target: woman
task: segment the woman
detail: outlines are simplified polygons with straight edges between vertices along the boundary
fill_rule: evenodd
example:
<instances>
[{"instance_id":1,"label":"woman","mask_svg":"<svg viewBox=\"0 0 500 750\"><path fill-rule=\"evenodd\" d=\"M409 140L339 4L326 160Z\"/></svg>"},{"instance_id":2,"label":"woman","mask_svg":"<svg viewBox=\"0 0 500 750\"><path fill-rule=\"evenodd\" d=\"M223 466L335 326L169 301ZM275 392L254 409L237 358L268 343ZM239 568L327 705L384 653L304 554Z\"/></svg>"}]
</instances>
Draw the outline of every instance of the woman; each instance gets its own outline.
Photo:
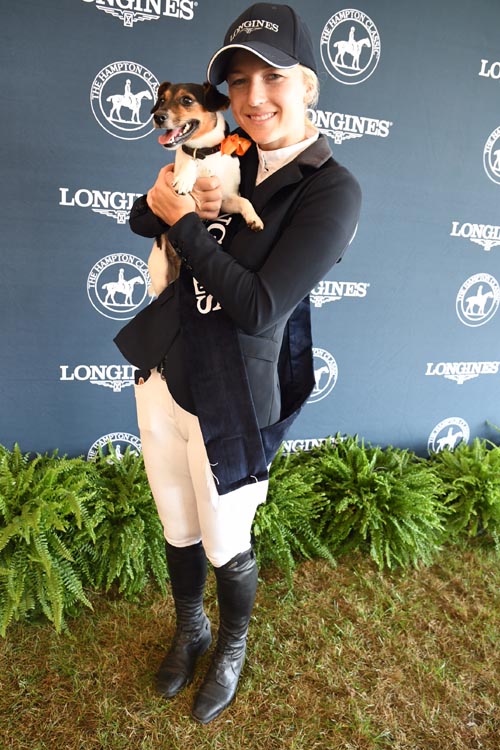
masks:
<instances>
[{"instance_id":1,"label":"woman","mask_svg":"<svg viewBox=\"0 0 500 750\"><path fill-rule=\"evenodd\" d=\"M172 190L172 165L161 170L154 187L133 206L130 223L134 231L150 238L165 232L181 260L181 275L116 338L121 351L138 367L136 393L138 417L147 474L165 532L167 559L177 617L176 635L158 673L158 691L171 698L192 680L197 660L211 644L210 625L202 607L208 557L215 570L219 611L218 639L210 667L193 705L193 717L204 724L218 716L234 697L245 656L246 638L257 586L257 568L251 545L251 528L256 508L266 498L269 465L284 435L314 386L308 294L340 258L355 233L360 207L360 188L350 173L333 160L326 140L306 119L306 109L316 102L318 87L312 41L308 29L290 6L259 3L250 7L231 24L222 47L211 59L206 76L213 85L227 82L232 111L241 133L254 143L241 160L241 194L250 199L264 223L264 231L254 234L239 216L219 216L221 192L216 178L199 179L192 195L179 196Z\"/></svg>"}]
</instances>

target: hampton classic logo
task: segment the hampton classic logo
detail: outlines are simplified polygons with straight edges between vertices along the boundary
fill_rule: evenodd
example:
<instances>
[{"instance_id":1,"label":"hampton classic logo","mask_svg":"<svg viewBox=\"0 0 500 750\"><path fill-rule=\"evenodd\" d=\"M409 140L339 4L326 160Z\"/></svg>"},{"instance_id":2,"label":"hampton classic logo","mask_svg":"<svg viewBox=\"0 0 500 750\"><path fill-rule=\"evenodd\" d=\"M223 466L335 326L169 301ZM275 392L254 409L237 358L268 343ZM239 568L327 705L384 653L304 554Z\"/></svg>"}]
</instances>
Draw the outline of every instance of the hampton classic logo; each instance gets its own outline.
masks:
<instances>
[{"instance_id":1,"label":"hampton classic logo","mask_svg":"<svg viewBox=\"0 0 500 750\"><path fill-rule=\"evenodd\" d=\"M334 140L335 144L340 145L345 140L356 138L360 138L365 135L370 135L385 138L389 135L390 128L394 125L392 121L383 120L362 116L353 115L327 111L308 109L307 116L320 132Z\"/></svg>"},{"instance_id":2,"label":"hampton classic logo","mask_svg":"<svg viewBox=\"0 0 500 750\"><path fill-rule=\"evenodd\" d=\"M87 279L87 291L89 299L94 308L102 315L113 320L127 320L133 317L138 308L143 304L147 297L149 287L151 283L147 266L139 257L126 253L114 253L100 259L92 268Z\"/></svg>"},{"instance_id":3,"label":"hampton classic logo","mask_svg":"<svg viewBox=\"0 0 500 750\"><path fill-rule=\"evenodd\" d=\"M115 191L80 188L71 194L68 187L59 187L60 197L59 205L64 207L71 206L77 206L81 208L91 208L93 212L112 218L119 224L126 224L128 220L132 206L135 200L142 195L138 193L127 193Z\"/></svg>"},{"instance_id":4,"label":"hampton classic logo","mask_svg":"<svg viewBox=\"0 0 500 750\"><path fill-rule=\"evenodd\" d=\"M343 281L339 282L335 281L323 280L310 292L310 299L313 305L318 308L322 307L325 303L337 301L346 297L362 298L366 296L370 283L366 282L355 282Z\"/></svg>"},{"instance_id":5,"label":"hampton classic logo","mask_svg":"<svg viewBox=\"0 0 500 750\"><path fill-rule=\"evenodd\" d=\"M120 365L86 365L80 364L71 368L67 365L60 365L60 381L85 382L90 382L91 384L109 388L115 393L121 392L125 388L134 385L134 373L137 368L130 364Z\"/></svg>"},{"instance_id":6,"label":"hampton classic logo","mask_svg":"<svg viewBox=\"0 0 500 750\"><path fill-rule=\"evenodd\" d=\"M338 82L349 85L361 83L371 76L377 66L380 56L380 36L374 23L364 12L354 9L345 9L339 11L332 16L324 27L321 37L320 50L323 63L329 74Z\"/></svg>"},{"instance_id":7,"label":"hampton classic logo","mask_svg":"<svg viewBox=\"0 0 500 750\"><path fill-rule=\"evenodd\" d=\"M483 163L487 176L495 183L500 184L500 125L492 132L487 141L483 153Z\"/></svg>"},{"instance_id":8,"label":"hampton classic logo","mask_svg":"<svg viewBox=\"0 0 500 750\"><path fill-rule=\"evenodd\" d=\"M489 251L494 247L500 244L500 226L493 225L472 223L468 222L462 223L458 221L453 221L450 236L454 237L458 237L470 240L471 242L482 246L485 251Z\"/></svg>"},{"instance_id":9,"label":"hampton classic logo","mask_svg":"<svg viewBox=\"0 0 500 750\"><path fill-rule=\"evenodd\" d=\"M101 437L93 443L88 452L87 457L88 461L96 460L99 456L100 449L105 454L107 453L110 445L111 445L118 459L122 458L128 447L133 455L139 455L142 451L142 446L139 438L129 433L121 432L112 432ZM107 461L111 462L111 458Z\"/></svg>"},{"instance_id":10,"label":"hampton classic logo","mask_svg":"<svg viewBox=\"0 0 500 750\"><path fill-rule=\"evenodd\" d=\"M91 87L90 102L95 119L104 130L115 137L126 140L135 140L146 136L153 131L151 109L159 86L159 82L151 71L138 63L127 61L118 61L105 66L96 76Z\"/></svg>"},{"instance_id":11,"label":"hampton classic logo","mask_svg":"<svg viewBox=\"0 0 500 750\"><path fill-rule=\"evenodd\" d=\"M336 384L338 375L338 369L336 361L332 355L326 350L319 348L313 348L315 386L307 403L311 404L320 401L330 394Z\"/></svg>"},{"instance_id":12,"label":"hampton classic logo","mask_svg":"<svg viewBox=\"0 0 500 750\"><path fill-rule=\"evenodd\" d=\"M458 417L452 417L443 420L437 424L430 434L428 441L428 453L441 451L446 448L453 450L459 442L468 442L470 435L470 430L466 421Z\"/></svg>"},{"instance_id":13,"label":"hampton classic logo","mask_svg":"<svg viewBox=\"0 0 500 750\"><path fill-rule=\"evenodd\" d=\"M158 20L163 16L187 20L192 20L194 16L194 8L199 4L192 0L83 0L83 2L90 3L94 2L97 9L117 18L122 21L125 27L132 27L135 22Z\"/></svg>"},{"instance_id":14,"label":"hampton classic logo","mask_svg":"<svg viewBox=\"0 0 500 750\"><path fill-rule=\"evenodd\" d=\"M500 287L496 279L489 274L483 273L479 273L468 278L462 285L458 293L456 300L456 312L461 322L465 325L471 327L475 327L480 326L488 322L493 317L497 310L500 303Z\"/></svg>"},{"instance_id":15,"label":"hampton classic logo","mask_svg":"<svg viewBox=\"0 0 500 750\"><path fill-rule=\"evenodd\" d=\"M439 362L438 363L428 362L425 376L436 376L455 381L458 385L462 385L466 381L479 377L481 375L495 375L499 373L500 361L484 361L476 362Z\"/></svg>"}]
</instances>

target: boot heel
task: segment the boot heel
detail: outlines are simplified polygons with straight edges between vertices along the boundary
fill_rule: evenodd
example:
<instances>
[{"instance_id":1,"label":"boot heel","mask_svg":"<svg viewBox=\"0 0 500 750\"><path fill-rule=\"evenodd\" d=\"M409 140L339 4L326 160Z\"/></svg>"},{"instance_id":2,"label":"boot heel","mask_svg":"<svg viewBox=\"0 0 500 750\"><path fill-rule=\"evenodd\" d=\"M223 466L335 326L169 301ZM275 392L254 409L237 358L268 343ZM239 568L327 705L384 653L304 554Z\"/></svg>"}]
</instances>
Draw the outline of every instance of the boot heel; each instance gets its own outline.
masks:
<instances>
[{"instance_id":1,"label":"boot heel","mask_svg":"<svg viewBox=\"0 0 500 750\"><path fill-rule=\"evenodd\" d=\"M171 698L178 694L181 690L192 682L197 661L206 653L210 646L212 641L210 623L205 614L201 630L197 633L191 633L180 631L175 635L170 649L161 664L156 677L156 691L164 697Z\"/></svg>"}]
</instances>

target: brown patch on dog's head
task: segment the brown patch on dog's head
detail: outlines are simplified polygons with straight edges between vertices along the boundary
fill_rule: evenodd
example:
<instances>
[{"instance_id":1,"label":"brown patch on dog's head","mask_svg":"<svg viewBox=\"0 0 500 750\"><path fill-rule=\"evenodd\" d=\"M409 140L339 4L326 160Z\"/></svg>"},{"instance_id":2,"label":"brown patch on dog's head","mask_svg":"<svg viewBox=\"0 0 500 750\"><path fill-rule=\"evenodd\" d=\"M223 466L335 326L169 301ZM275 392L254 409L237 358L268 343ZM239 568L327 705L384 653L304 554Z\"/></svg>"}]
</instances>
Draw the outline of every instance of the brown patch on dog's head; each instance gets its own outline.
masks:
<instances>
[{"instance_id":1,"label":"brown patch on dog's head","mask_svg":"<svg viewBox=\"0 0 500 750\"><path fill-rule=\"evenodd\" d=\"M225 95L218 91L217 88L208 82L203 83L203 89L205 100L205 106L208 111L212 112L228 110L230 103L230 99Z\"/></svg>"},{"instance_id":2,"label":"brown patch on dog's head","mask_svg":"<svg viewBox=\"0 0 500 750\"><path fill-rule=\"evenodd\" d=\"M169 82L164 82L159 85L157 95L157 99L155 104L151 110L150 114L154 114L160 106L160 105L164 103L164 97L165 93L169 88L172 84Z\"/></svg>"},{"instance_id":3,"label":"brown patch on dog's head","mask_svg":"<svg viewBox=\"0 0 500 750\"><path fill-rule=\"evenodd\" d=\"M215 113L228 108L230 102L229 98L217 90L214 86L207 82L203 84L189 83L173 84L169 82L162 82L159 87L157 95L157 100L151 111L153 115L154 127L166 130L165 136L160 136L159 141L165 148L174 149L191 139L196 133L196 138L214 128Z\"/></svg>"},{"instance_id":4,"label":"brown patch on dog's head","mask_svg":"<svg viewBox=\"0 0 500 750\"><path fill-rule=\"evenodd\" d=\"M228 110L230 103L229 98L208 82L201 85L194 83L187 83L173 84L169 82L164 82L159 85L157 96L157 100L150 113L153 114L161 107L167 107L171 106L175 103L181 106L191 106L187 99L194 98L207 112L214 112Z\"/></svg>"}]
</instances>

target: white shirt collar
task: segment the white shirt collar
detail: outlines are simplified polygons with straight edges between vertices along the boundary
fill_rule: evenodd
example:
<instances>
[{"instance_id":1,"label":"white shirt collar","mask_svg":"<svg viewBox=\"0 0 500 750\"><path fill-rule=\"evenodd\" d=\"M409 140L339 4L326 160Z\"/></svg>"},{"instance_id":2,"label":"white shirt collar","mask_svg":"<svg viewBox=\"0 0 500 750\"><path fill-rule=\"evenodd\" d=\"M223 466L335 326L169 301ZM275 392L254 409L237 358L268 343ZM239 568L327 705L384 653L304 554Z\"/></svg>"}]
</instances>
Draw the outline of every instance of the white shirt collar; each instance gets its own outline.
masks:
<instances>
[{"instance_id":1,"label":"white shirt collar","mask_svg":"<svg viewBox=\"0 0 500 750\"><path fill-rule=\"evenodd\" d=\"M278 149L267 151L261 150L257 144L257 150L259 161L259 166L256 181L256 186L286 164L293 160L296 156L317 140L319 136L318 131L314 135L298 143Z\"/></svg>"}]
</instances>

